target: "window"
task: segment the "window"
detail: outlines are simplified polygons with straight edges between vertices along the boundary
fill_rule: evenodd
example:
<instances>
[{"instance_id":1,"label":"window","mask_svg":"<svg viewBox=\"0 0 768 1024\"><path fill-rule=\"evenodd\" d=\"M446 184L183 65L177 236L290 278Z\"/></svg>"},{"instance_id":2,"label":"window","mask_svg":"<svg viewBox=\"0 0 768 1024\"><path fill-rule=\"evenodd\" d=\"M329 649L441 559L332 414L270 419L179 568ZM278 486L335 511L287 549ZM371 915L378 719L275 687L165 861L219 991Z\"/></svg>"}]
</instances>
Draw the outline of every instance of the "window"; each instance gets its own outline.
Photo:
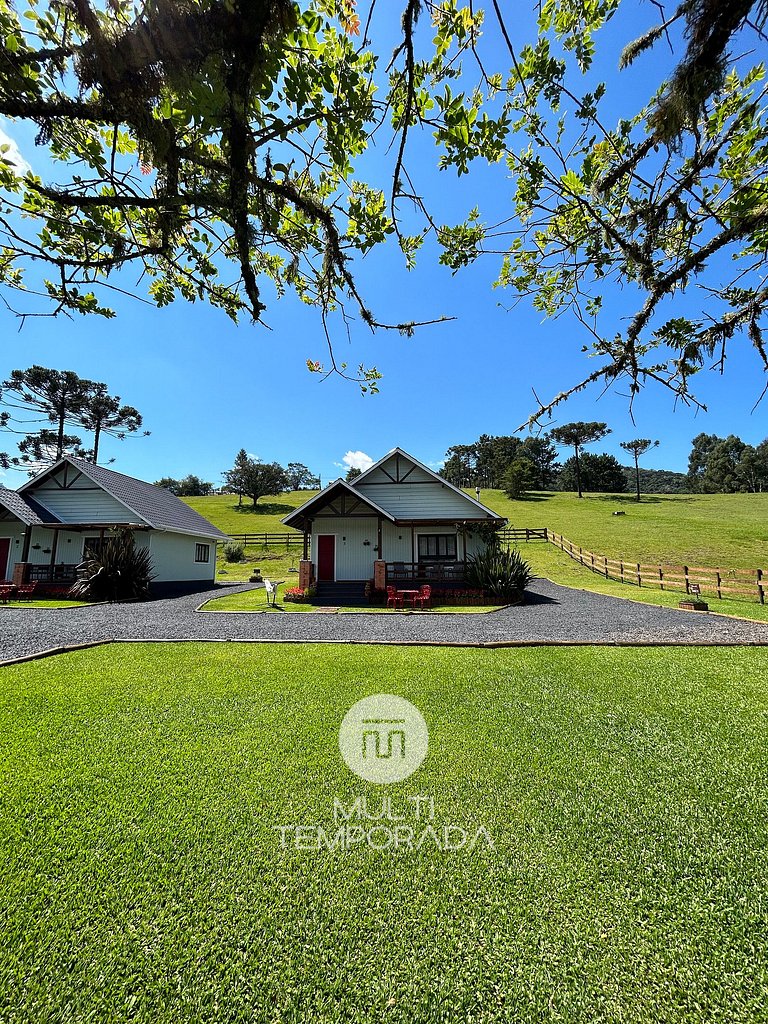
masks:
<instances>
[{"instance_id":1,"label":"window","mask_svg":"<svg viewBox=\"0 0 768 1024\"><path fill-rule=\"evenodd\" d=\"M195 561L200 563L209 561L210 545L198 543L196 544Z\"/></svg>"},{"instance_id":2,"label":"window","mask_svg":"<svg viewBox=\"0 0 768 1024\"><path fill-rule=\"evenodd\" d=\"M456 535L418 535L418 553L419 561L455 561L457 556L456 551Z\"/></svg>"},{"instance_id":3,"label":"window","mask_svg":"<svg viewBox=\"0 0 768 1024\"><path fill-rule=\"evenodd\" d=\"M83 557L87 559L91 557L100 560L102 556L103 548L108 538L104 537L87 537L84 539L83 552Z\"/></svg>"}]
</instances>

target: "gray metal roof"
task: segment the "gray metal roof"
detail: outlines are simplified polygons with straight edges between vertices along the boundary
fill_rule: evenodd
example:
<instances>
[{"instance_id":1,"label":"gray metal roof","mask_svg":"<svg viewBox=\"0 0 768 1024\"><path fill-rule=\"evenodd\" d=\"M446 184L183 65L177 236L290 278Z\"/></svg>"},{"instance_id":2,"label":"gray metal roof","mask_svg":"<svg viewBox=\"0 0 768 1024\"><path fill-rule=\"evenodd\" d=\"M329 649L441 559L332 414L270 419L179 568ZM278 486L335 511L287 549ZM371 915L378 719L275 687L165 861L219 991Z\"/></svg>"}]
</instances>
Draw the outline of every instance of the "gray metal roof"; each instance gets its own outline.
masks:
<instances>
[{"instance_id":1,"label":"gray metal roof","mask_svg":"<svg viewBox=\"0 0 768 1024\"><path fill-rule=\"evenodd\" d=\"M60 522L55 516L32 498L10 489L0 486L0 505L27 526L43 526Z\"/></svg>"},{"instance_id":2,"label":"gray metal roof","mask_svg":"<svg viewBox=\"0 0 768 1024\"><path fill-rule=\"evenodd\" d=\"M171 531L226 541L229 537L171 492L134 478L71 456L67 456L41 474L21 486L20 491L31 489L39 482L67 461L154 529Z\"/></svg>"}]
</instances>

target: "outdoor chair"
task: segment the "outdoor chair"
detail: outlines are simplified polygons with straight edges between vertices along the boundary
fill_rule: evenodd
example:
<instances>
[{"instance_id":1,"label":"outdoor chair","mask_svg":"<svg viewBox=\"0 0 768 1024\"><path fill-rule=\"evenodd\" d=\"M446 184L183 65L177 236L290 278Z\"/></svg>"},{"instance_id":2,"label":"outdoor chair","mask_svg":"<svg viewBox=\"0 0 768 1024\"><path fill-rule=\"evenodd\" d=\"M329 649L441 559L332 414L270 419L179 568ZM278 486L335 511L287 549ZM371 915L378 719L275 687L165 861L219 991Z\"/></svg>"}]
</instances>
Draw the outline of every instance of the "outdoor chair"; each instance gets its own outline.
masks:
<instances>
[{"instance_id":1,"label":"outdoor chair","mask_svg":"<svg viewBox=\"0 0 768 1024\"><path fill-rule=\"evenodd\" d=\"M0 603L4 604L8 604L16 592L17 587L13 584L0 584Z\"/></svg>"},{"instance_id":2,"label":"outdoor chair","mask_svg":"<svg viewBox=\"0 0 768 1024\"><path fill-rule=\"evenodd\" d=\"M394 586L387 586L387 599L386 608L394 607L392 608L403 607L403 596L398 592Z\"/></svg>"},{"instance_id":3,"label":"outdoor chair","mask_svg":"<svg viewBox=\"0 0 768 1024\"><path fill-rule=\"evenodd\" d=\"M418 601L418 603L423 610L425 606L431 607L431 585L422 585L419 589L419 593L412 596L412 601L414 608Z\"/></svg>"},{"instance_id":4,"label":"outdoor chair","mask_svg":"<svg viewBox=\"0 0 768 1024\"><path fill-rule=\"evenodd\" d=\"M17 589L16 596L18 600L32 600L37 589L37 582L31 582L33 583L20 584Z\"/></svg>"}]
</instances>

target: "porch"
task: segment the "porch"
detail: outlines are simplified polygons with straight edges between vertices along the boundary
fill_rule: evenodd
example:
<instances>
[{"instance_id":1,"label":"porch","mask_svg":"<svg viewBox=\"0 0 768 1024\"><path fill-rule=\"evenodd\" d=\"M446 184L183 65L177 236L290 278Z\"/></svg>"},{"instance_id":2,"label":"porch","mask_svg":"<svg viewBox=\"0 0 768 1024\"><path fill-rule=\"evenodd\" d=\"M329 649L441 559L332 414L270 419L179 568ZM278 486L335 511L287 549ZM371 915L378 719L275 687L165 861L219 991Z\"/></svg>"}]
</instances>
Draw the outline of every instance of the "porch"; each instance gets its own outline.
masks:
<instances>
[{"instance_id":1,"label":"porch","mask_svg":"<svg viewBox=\"0 0 768 1024\"><path fill-rule=\"evenodd\" d=\"M450 562L432 561L410 562L394 561L385 563L386 569L385 581L387 585L396 585L402 583L412 583L450 586L454 584L464 582L466 578L466 564L462 562Z\"/></svg>"}]
</instances>

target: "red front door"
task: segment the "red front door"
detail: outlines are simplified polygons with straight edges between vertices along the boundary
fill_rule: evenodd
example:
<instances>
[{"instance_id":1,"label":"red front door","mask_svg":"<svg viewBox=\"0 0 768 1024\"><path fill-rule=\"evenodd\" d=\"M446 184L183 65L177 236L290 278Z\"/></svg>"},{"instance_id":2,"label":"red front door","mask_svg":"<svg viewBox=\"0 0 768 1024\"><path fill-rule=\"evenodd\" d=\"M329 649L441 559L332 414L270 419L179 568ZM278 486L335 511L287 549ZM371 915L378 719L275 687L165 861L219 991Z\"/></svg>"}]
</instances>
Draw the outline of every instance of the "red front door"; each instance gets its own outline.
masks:
<instances>
[{"instance_id":1,"label":"red front door","mask_svg":"<svg viewBox=\"0 0 768 1024\"><path fill-rule=\"evenodd\" d=\"M0 580L5 580L6 578L10 549L10 539L5 538L0 540Z\"/></svg>"},{"instance_id":2,"label":"red front door","mask_svg":"<svg viewBox=\"0 0 768 1024\"><path fill-rule=\"evenodd\" d=\"M335 581L335 535L319 535L317 538L317 567L318 581Z\"/></svg>"}]
</instances>

